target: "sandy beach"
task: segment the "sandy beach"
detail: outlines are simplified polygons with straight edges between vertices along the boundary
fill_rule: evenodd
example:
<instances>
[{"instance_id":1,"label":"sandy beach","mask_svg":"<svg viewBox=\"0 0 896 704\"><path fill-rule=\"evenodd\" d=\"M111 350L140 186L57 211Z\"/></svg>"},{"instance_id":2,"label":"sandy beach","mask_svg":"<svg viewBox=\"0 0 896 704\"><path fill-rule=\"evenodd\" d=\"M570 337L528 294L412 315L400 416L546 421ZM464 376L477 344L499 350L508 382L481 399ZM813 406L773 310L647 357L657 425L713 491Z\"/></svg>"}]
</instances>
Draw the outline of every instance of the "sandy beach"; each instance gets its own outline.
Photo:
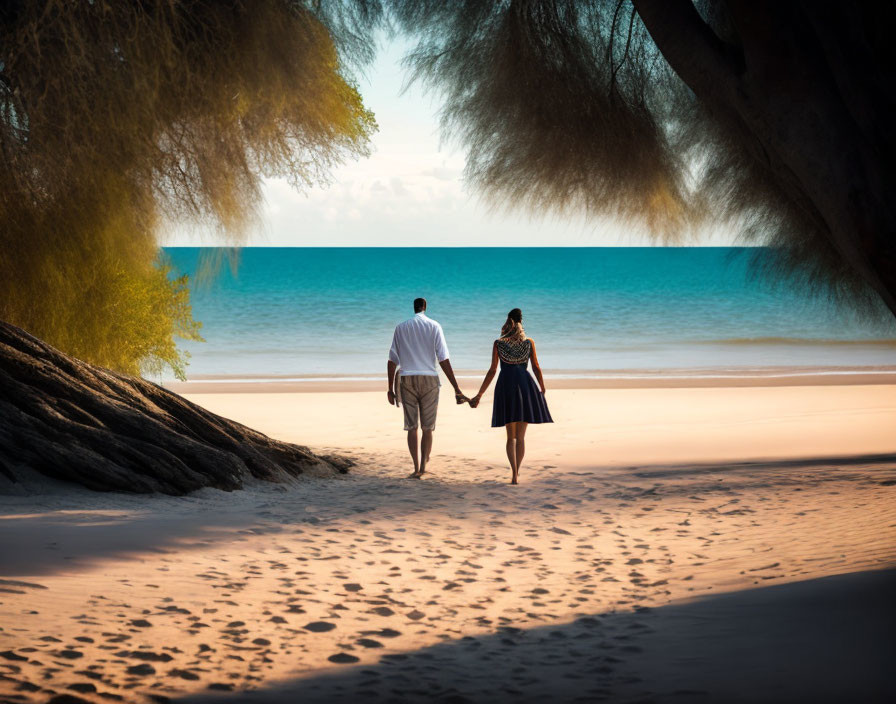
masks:
<instances>
[{"instance_id":1,"label":"sandy beach","mask_svg":"<svg viewBox=\"0 0 896 704\"><path fill-rule=\"evenodd\" d=\"M374 0L211 2L34 1L0 2L0 480L0 704L896 704L896 219L892 3L602 0L473 2Z\"/></svg>"},{"instance_id":2,"label":"sandy beach","mask_svg":"<svg viewBox=\"0 0 896 704\"><path fill-rule=\"evenodd\" d=\"M387 405L383 391L353 389L273 392L258 384L240 391L183 389L192 401L281 439L351 456L358 464L340 478L302 478L289 485L256 484L233 494L207 489L182 497L100 494L60 487L44 479L40 496L0 495L0 701L160 701L229 701L235 691L246 701L891 701L896 693L893 591L896 575L896 385L878 378L864 383L725 383L695 387L584 388L589 384L549 386L548 399L556 424L530 428L520 487L509 487L501 430L490 429L490 396L474 411L443 394L429 477L411 481L399 411Z\"/></svg>"}]
</instances>

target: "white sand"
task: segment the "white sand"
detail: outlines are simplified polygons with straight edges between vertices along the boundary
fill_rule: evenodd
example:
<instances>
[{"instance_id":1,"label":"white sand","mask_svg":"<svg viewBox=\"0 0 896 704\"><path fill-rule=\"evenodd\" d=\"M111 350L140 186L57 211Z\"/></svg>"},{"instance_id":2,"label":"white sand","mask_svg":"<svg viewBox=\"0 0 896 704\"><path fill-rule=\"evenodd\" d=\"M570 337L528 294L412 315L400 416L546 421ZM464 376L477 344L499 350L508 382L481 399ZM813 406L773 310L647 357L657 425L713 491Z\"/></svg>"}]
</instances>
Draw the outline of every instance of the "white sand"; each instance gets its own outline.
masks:
<instances>
[{"instance_id":1,"label":"white sand","mask_svg":"<svg viewBox=\"0 0 896 704\"><path fill-rule=\"evenodd\" d=\"M896 386L556 390L548 396L556 424L532 428L520 487L508 487L501 430L488 429L489 399L476 411L443 398L430 477L420 482L402 478L409 472L398 410L387 406L384 393L228 394L193 395L192 400L277 437L352 454L360 463L347 478L301 480L290 486L258 485L232 495L208 489L185 498L128 496L69 491L37 497L0 497L0 695L0 699L42 701L62 691L96 702L104 692L132 702L226 689L255 693L249 701L426 701L585 700L730 701L734 686L750 701L874 699L896 692L890 668L892 600L884 598L896 559ZM838 621L825 620L836 603L846 604Z\"/></svg>"},{"instance_id":2,"label":"white sand","mask_svg":"<svg viewBox=\"0 0 896 704\"><path fill-rule=\"evenodd\" d=\"M538 464L562 462L564 467L616 466L643 463L688 463L761 459L806 458L896 452L896 385L846 385L842 386L775 386L704 388L549 389L548 400L555 424L530 427L527 434L530 469L534 478ZM402 411L388 405L384 392L194 394L186 396L211 410L288 441L320 447L357 449L362 455L403 450ZM456 405L449 386L442 391L434 448L433 472L438 472L438 455L462 456L481 467L506 464L503 430L491 428L491 392L477 409ZM473 383L461 387L470 396L478 389ZM497 479L504 477L503 468L495 473L482 475Z\"/></svg>"}]
</instances>

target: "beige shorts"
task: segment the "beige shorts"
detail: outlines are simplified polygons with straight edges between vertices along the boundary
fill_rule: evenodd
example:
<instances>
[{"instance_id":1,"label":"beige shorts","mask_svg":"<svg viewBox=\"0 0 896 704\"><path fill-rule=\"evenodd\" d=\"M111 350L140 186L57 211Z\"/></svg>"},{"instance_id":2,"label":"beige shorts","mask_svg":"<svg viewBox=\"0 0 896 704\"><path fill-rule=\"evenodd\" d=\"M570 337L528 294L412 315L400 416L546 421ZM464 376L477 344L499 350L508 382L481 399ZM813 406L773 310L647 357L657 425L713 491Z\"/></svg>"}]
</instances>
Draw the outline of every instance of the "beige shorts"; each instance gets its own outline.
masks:
<instances>
[{"instance_id":1,"label":"beige shorts","mask_svg":"<svg viewBox=\"0 0 896 704\"><path fill-rule=\"evenodd\" d=\"M439 380L438 376L414 375L400 377L401 389L401 400L404 411L404 430L413 430L418 427L418 419L423 430L434 430L437 416L439 392Z\"/></svg>"}]
</instances>

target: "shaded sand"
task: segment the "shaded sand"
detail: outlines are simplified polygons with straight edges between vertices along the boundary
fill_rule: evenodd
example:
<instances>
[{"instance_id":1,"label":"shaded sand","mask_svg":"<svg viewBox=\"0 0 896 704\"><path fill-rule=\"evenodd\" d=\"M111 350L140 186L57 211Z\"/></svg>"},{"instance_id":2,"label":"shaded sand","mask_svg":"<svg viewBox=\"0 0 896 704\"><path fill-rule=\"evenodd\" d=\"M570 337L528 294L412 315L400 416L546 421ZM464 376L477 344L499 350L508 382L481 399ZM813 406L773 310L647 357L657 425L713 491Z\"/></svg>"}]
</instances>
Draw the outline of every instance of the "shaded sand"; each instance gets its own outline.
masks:
<instances>
[{"instance_id":1,"label":"shaded sand","mask_svg":"<svg viewBox=\"0 0 896 704\"><path fill-rule=\"evenodd\" d=\"M893 386L709 389L567 390L548 394L557 425L531 429L529 456L520 487L507 486L499 431L484 428L485 412L443 405L430 479L409 481L398 412L375 394L193 395L198 402L287 440L320 439L314 449L347 448L360 464L345 478L298 480L289 486L257 484L233 494L207 489L184 498L60 492L50 481L41 497L0 496L0 701L46 701L63 692L88 701L160 701L241 691L248 701L752 701L890 701L895 694L893 576L896 559L896 392Z\"/></svg>"},{"instance_id":2,"label":"shaded sand","mask_svg":"<svg viewBox=\"0 0 896 704\"><path fill-rule=\"evenodd\" d=\"M526 630L500 626L495 634L449 641L373 665L341 669L248 693L245 701L263 703L294 701L323 702L373 699L504 702L588 701L677 702L891 702L896 694L892 666L896 648L893 643L896 620L891 598L896 590L896 569L823 578L710 597L680 605L580 617L568 623ZM194 704L229 701L224 697L208 694L188 698Z\"/></svg>"}]
</instances>

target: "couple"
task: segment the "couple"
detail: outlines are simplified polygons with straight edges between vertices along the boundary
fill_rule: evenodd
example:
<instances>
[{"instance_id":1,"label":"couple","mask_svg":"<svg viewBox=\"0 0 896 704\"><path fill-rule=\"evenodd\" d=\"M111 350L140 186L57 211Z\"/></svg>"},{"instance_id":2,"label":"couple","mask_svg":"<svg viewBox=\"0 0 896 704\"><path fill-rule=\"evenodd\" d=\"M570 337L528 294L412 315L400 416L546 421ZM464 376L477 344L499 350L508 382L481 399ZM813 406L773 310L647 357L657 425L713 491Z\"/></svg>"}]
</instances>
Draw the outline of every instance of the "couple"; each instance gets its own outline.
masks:
<instances>
[{"instance_id":1,"label":"couple","mask_svg":"<svg viewBox=\"0 0 896 704\"><path fill-rule=\"evenodd\" d=\"M419 478L425 473L431 450L437 412L440 383L436 363L440 366L454 389L457 404L468 403L475 409L495 376L500 359L501 371L495 386L492 427L505 427L507 434L506 450L512 473L511 484L518 484L519 469L525 453L525 434L528 423L553 423L545 398L545 384L533 341L525 336L520 308L511 310L501 330L501 336L493 343L491 365L476 396L470 399L463 395L454 376L443 331L439 323L426 316L426 300L418 297L413 303L415 316L396 326L387 365L389 387L387 397L390 404L404 406L404 428L407 432L408 447L414 464L413 478ZM526 369L530 360L540 389ZM418 420L423 430L418 452L417 432Z\"/></svg>"}]
</instances>

